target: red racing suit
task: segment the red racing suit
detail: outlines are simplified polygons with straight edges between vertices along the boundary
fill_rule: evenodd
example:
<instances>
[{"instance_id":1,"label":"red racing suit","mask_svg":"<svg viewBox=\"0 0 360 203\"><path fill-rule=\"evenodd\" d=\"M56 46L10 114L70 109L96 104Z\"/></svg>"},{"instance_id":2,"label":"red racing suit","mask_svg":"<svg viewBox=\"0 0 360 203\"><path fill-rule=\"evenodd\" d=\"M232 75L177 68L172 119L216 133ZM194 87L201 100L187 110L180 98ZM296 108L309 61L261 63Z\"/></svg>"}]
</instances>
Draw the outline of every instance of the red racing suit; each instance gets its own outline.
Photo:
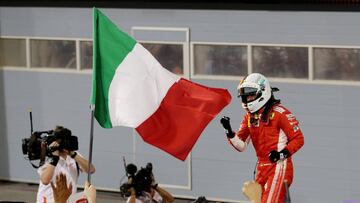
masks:
<instances>
[{"instance_id":1,"label":"red racing suit","mask_svg":"<svg viewBox=\"0 0 360 203\"><path fill-rule=\"evenodd\" d=\"M298 125L299 123L294 115L280 104L276 104L270 108L266 122L261 119L261 116L263 109L256 113L246 113L241 123L240 128L235 137L229 140L232 145L239 151L243 151L251 139L258 158L257 169L256 182L262 186L262 203L283 203L286 193L284 185L285 179L290 187L293 179L293 165L291 157L274 163L270 162L268 155L270 151L275 150L279 152L283 149L287 148L291 156L302 147L304 143L304 137Z\"/></svg>"}]
</instances>

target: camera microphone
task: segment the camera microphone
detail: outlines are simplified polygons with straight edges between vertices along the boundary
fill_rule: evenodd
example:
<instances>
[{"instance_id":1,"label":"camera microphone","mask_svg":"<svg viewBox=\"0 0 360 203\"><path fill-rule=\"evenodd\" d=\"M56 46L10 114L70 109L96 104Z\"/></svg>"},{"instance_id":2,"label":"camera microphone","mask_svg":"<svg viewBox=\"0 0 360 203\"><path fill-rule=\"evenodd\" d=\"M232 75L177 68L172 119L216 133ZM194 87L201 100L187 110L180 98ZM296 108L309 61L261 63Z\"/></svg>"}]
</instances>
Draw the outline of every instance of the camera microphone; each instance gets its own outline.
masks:
<instances>
[{"instance_id":1,"label":"camera microphone","mask_svg":"<svg viewBox=\"0 0 360 203\"><path fill-rule=\"evenodd\" d=\"M152 172L153 166L151 165L153 164L149 162L148 164L147 162L146 169L151 172Z\"/></svg>"}]
</instances>

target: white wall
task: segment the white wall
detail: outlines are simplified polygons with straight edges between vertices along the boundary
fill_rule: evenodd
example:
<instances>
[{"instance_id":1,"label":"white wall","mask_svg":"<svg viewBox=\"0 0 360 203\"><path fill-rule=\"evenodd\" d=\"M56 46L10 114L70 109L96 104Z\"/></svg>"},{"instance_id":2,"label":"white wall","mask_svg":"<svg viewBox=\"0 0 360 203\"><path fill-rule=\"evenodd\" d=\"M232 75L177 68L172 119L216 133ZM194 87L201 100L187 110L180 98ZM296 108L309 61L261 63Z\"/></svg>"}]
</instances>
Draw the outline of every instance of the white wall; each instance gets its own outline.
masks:
<instances>
[{"instance_id":1,"label":"white wall","mask_svg":"<svg viewBox=\"0 0 360 203\"><path fill-rule=\"evenodd\" d=\"M219 122L220 115L231 116L234 127L240 122L243 112L235 96L235 89L238 81L218 80L195 80L201 84L229 89L234 97L232 103L216 118L208 126L194 147L191 162L181 162L146 144L135 135L135 143L132 136L132 129L120 127L108 130L101 129L96 122L93 160L98 169L93 178L94 184L100 188L118 190L120 180L124 174L122 155L130 162L133 161L140 166L145 166L146 162L153 162L156 177L161 184L171 185L170 191L178 196L196 197L202 195L215 199L240 201L245 199L241 193L241 186L244 181L251 180L256 161L253 148L244 153L238 153L229 146ZM360 178L358 174L360 170L358 125L360 108L360 89L356 84L347 86L292 83L273 83L281 89L277 96L299 118L305 137L305 146L294 156L295 176L291 191L293 202L343 202L347 200L360 200ZM127 32L134 26L190 27L192 41L238 42L294 44L360 45L360 13L338 12L231 11L102 9L105 13ZM87 157L89 138L90 114L88 105L91 83L91 74L54 73L2 70L0 74L0 169L0 177L7 180L37 181L36 171L23 159L21 151L21 138L28 137L30 129L27 108L33 107L35 130L45 130L61 124L71 129L75 135L79 135L80 151ZM0 7L0 36L70 37L91 38L92 26L91 9L69 8L22 8ZM192 189L173 189L181 186L188 187L189 163L192 167ZM83 174L81 181L86 180Z\"/></svg>"}]
</instances>

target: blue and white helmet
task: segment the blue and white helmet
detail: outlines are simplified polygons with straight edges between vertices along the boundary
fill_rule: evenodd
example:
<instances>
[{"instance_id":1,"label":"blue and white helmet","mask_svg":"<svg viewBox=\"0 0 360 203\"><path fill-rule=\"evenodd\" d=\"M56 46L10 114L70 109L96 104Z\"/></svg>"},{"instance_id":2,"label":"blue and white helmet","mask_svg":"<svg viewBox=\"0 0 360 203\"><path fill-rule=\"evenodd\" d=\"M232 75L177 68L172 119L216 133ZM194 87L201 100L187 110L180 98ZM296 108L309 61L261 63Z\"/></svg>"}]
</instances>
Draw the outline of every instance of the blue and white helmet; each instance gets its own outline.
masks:
<instances>
[{"instance_id":1,"label":"blue and white helmet","mask_svg":"<svg viewBox=\"0 0 360 203\"><path fill-rule=\"evenodd\" d=\"M251 113L255 113L265 105L267 101L271 98L272 92L270 84L267 78L261 74L257 73L252 73L241 80L237 88L238 92L238 97L241 97L242 101L242 107L247 110Z\"/></svg>"}]
</instances>

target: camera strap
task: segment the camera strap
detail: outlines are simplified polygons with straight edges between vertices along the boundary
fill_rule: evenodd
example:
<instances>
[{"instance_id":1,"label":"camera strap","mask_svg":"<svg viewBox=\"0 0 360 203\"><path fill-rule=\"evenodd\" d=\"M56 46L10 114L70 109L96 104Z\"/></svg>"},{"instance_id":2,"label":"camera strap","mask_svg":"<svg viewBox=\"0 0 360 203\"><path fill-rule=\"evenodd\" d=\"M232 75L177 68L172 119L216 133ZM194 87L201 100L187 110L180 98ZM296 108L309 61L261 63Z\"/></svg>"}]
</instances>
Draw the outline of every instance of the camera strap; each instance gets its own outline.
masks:
<instances>
[{"instance_id":1,"label":"camera strap","mask_svg":"<svg viewBox=\"0 0 360 203\"><path fill-rule=\"evenodd\" d=\"M77 174L79 177L80 173L80 168L78 162L76 162Z\"/></svg>"},{"instance_id":2,"label":"camera strap","mask_svg":"<svg viewBox=\"0 0 360 203\"><path fill-rule=\"evenodd\" d=\"M36 165L29 160L30 163L33 167L34 168L38 169L40 167L43 165L44 165L46 156L46 144L45 142L41 142L40 160L38 165Z\"/></svg>"},{"instance_id":3,"label":"camera strap","mask_svg":"<svg viewBox=\"0 0 360 203\"><path fill-rule=\"evenodd\" d=\"M37 169L43 165L45 161L45 157L42 157L42 153L43 153L41 148L40 154L41 154L39 163L40 164L36 165L32 162L32 159L27 158L27 159L32 166L33 168ZM30 152L27 153L30 154Z\"/></svg>"}]
</instances>

